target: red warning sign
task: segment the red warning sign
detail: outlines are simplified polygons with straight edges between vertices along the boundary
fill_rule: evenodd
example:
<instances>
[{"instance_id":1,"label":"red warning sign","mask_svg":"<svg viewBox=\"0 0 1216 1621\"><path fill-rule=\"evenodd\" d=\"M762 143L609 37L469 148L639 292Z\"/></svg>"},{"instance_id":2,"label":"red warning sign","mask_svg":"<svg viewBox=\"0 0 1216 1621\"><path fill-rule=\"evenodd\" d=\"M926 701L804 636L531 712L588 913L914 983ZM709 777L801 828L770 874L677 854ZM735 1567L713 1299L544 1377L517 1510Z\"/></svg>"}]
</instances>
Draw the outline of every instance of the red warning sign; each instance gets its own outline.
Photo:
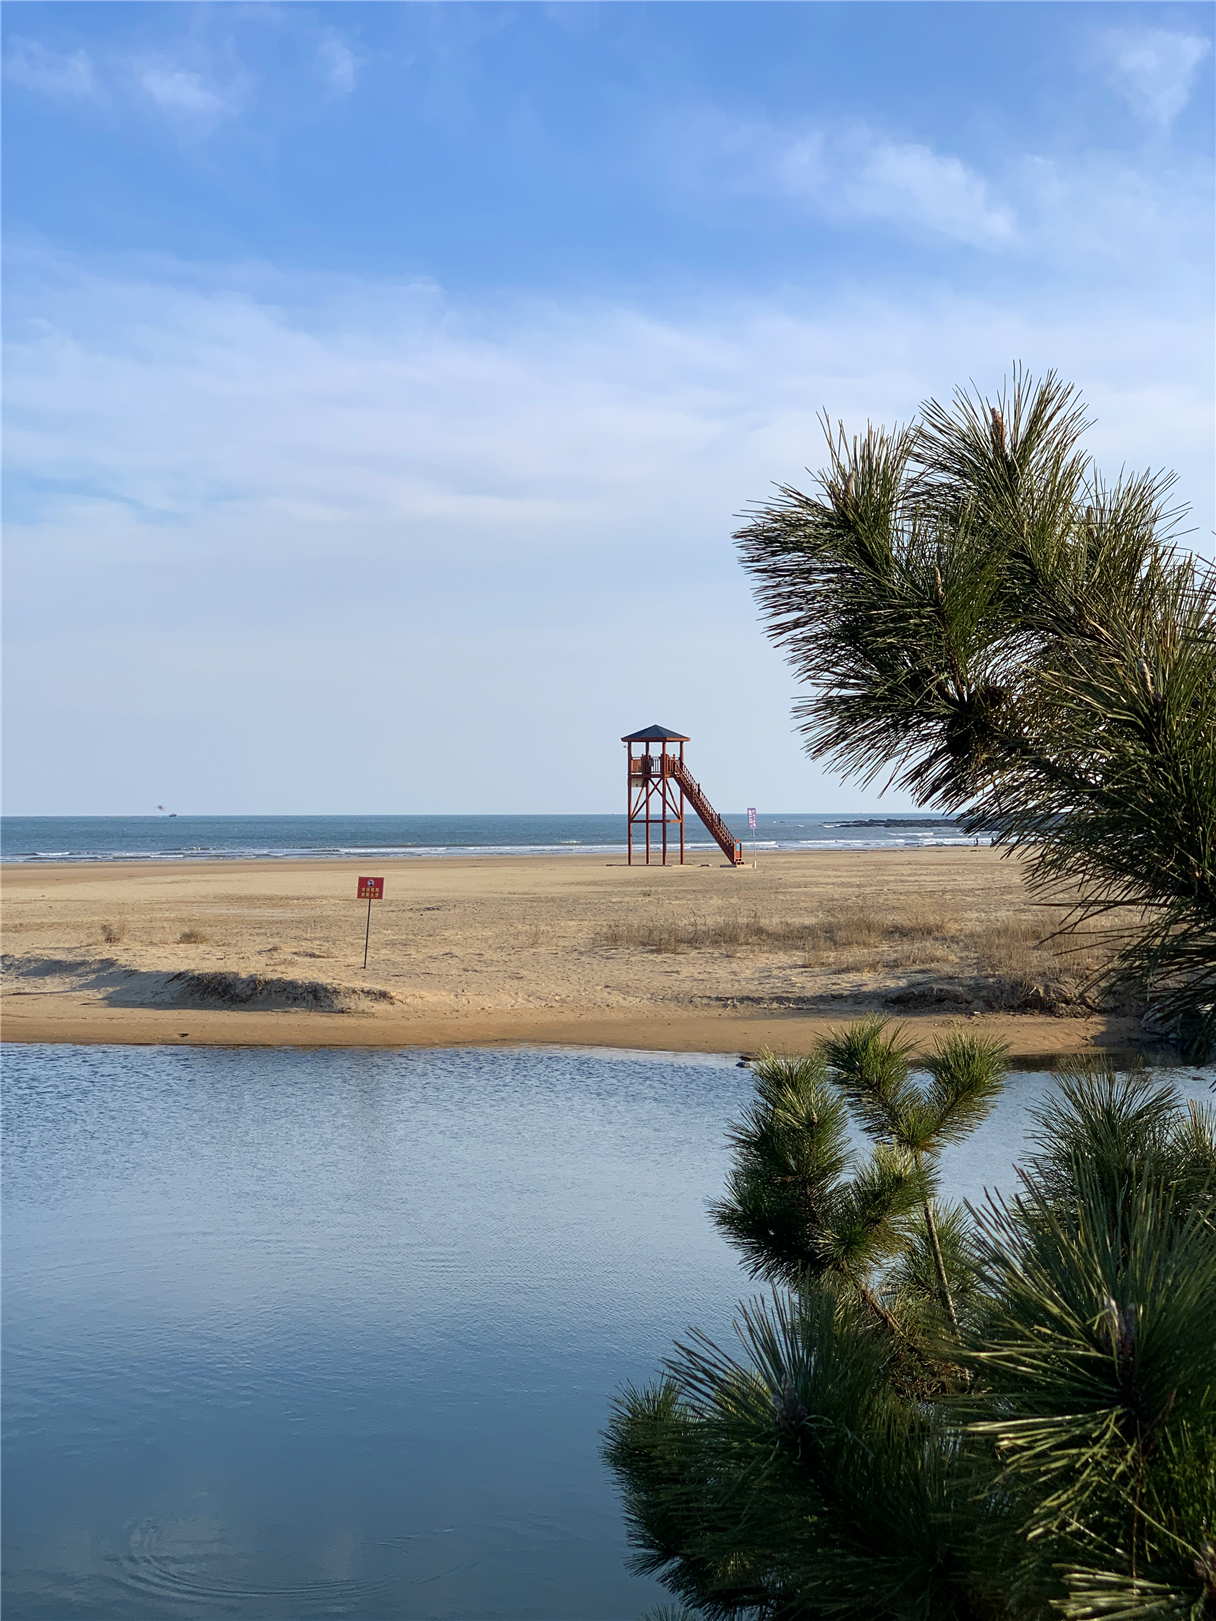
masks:
<instances>
[{"instance_id":1,"label":"red warning sign","mask_svg":"<svg viewBox=\"0 0 1216 1621\"><path fill-rule=\"evenodd\" d=\"M357 899L378 900L383 899L384 887L384 877L359 877Z\"/></svg>"}]
</instances>

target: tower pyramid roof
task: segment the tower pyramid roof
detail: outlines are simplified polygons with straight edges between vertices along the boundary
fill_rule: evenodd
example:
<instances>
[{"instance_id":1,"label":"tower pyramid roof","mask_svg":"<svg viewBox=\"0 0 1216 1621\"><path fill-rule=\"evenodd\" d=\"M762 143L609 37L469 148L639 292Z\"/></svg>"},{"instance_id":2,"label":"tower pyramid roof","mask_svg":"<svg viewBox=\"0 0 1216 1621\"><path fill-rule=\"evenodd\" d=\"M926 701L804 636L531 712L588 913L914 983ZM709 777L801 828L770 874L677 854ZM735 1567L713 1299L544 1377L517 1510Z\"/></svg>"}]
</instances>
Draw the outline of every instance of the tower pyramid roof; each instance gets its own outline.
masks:
<instances>
[{"instance_id":1,"label":"tower pyramid roof","mask_svg":"<svg viewBox=\"0 0 1216 1621\"><path fill-rule=\"evenodd\" d=\"M689 737L657 724L624 736L621 740L627 742L674 741L690 741Z\"/></svg>"}]
</instances>

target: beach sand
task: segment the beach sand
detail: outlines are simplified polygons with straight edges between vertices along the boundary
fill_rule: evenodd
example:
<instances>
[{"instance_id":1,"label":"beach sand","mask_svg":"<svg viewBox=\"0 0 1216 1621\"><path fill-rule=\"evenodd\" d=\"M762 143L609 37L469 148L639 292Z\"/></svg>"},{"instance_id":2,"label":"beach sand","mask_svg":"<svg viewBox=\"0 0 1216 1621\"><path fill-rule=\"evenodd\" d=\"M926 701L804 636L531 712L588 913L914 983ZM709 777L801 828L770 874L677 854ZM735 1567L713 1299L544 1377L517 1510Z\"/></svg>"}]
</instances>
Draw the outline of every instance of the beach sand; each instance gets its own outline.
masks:
<instances>
[{"instance_id":1,"label":"beach sand","mask_svg":"<svg viewBox=\"0 0 1216 1621\"><path fill-rule=\"evenodd\" d=\"M715 860L676 868L633 866L600 855L443 858L381 864L386 899L372 906L370 956L362 969L367 904L355 898L359 863L334 861L9 865L3 871L5 974L2 1035L9 1041L358 1046L560 1043L621 1048L752 1053L764 1046L797 1052L835 1025L874 1011L901 1018L922 1043L953 1026L1001 1036L1020 1058L1136 1045L1139 1020L1085 1005L1082 966L1039 944L1055 915L1029 905L1018 863L983 848L771 853L738 870Z\"/></svg>"}]
</instances>

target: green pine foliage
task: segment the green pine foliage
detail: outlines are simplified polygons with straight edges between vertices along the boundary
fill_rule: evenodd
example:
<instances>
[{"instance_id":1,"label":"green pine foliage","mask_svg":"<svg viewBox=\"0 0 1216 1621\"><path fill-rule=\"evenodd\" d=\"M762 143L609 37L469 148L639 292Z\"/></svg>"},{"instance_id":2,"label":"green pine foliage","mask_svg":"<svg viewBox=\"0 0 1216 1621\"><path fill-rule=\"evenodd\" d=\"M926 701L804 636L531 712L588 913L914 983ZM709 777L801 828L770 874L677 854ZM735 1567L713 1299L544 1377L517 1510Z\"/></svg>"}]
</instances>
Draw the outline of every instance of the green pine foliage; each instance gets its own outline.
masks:
<instances>
[{"instance_id":1,"label":"green pine foliage","mask_svg":"<svg viewBox=\"0 0 1216 1621\"><path fill-rule=\"evenodd\" d=\"M912 1155L894 1143L878 1145L867 1163L846 1177L854 1159L848 1148L848 1110L827 1082L827 1066L819 1055L795 1060L766 1055L756 1066L756 1100L729 1136L736 1155L725 1198L710 1211L717 1225L741 1251L755 1276L793 1286L806 1278L832 1275L853 1279L861 1285L875 1263L903 1248L911 1219L922 1204L922 1182Z\"/></svg>"},{"instance_id":2,"label":"green pine foliage","mask_svg":"<svg viewBox=\"0 0 1216 1621\"><path fill-rule=\"evenodd\" d=\"M638 1571L657 1575L681 1605L670 1616L767 1621L1086 1621L1216 1617L1216 1122L1159 1079L1076 1068L1060 1074L1017 1188L974 1211L938 1200L935 1156L977 1124L1001 1090L1006 1058L996 1046L957 1033L939 1046L917 1079L901 1032L869 1020L825 1042L808 1058L761 1056L752 1103L732 1132L733 1170L712 1218L771 1292L740 1307L732 1351L691 1333L653 1386L621 1393L606 1437L606 1456L621 1482ZM849 1150L849 1119L871 1140L866 1154Z\"/></svg>"},{"instance_id":3,"label":"green pine foliage","mask_svg":"<svg viewBox=\"0 0 1216 1621\"><path fill-rule=\"evenodd\" d=\"M1168 506L1172 478L1143 474L1107 484L1079 446L1087 423L1076 393L1052 374L1039 383L1020 371L996 403L959 393L950 409L930 401L914 426L848 439L825 422L829 459L812 494L780 485L777 499L756 509L736 537L769 630L810 692L794 708L809 749L869 783L881 777L1033 854L1031 881L1046 901L1081 894L1064 927L1098 922L1117 931L1113 977L1150 988L1188 1053L1199 1057L1216 1039L1216 575L1175 543L1179 513Z\"/></svg>"}]
</instances>

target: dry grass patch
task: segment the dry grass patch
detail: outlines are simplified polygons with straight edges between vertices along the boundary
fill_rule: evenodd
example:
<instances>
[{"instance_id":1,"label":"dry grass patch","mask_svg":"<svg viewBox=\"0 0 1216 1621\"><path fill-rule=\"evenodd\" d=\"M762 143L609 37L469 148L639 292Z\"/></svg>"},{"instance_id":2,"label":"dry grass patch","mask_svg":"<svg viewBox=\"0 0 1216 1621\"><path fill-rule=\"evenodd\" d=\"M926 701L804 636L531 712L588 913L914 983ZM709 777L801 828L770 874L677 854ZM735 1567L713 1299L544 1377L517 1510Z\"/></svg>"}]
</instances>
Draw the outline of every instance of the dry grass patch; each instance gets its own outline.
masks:
<instances>
[{"instance_id":1,"label":"dry grass patch","mask_svg":"<svg viewBox=\"0 0 1216 1621\"><path fill-rule=\"evenodd\" d=\"M812 965L817 958L828 953L874 947L882 942L889 928L889 920L880 918L868 909L857 907L832 914L804 927L801 941L807 965Z\"/></svg>"},{"instance_id":2,"label":"dry grass patch","mask_svg":"<svg viewBox=\"0 0 1216 1621\"><path fill-rule=\"evenodd\" d=\"M1104 965L1107 956L1099 941L1051 940L1052 918L1012 914L1002 918L969 918L931 901L894 896L882 910L873 904L837 907L810 921L767 919L759 913L730 913L717 918L657 916L629 917L607 925L593 943L611 949L638 949L665 955L709 949L731 957L744 950L797 954L804 970L883 971L897 981L908 975L919 985L917 970L949 965L949 977L974 985L974 994L1012 1008L1031 1002L1062 1005L1078 1001Z\"/></svg>"},{"instance_id":3,"label":"dry grass patch","mask_svg":"<svg viewBox=\"0 0 1216 1621\"><path fill-rule=\"evenodd\" d=\"M901 966L910 967L930 966L945 963L954 963L958 961L958 950L947 941L937 941L928 940L910 945L900 953L899 960Z\"/></svg>"},{"instance_id":4,"label":"dry grass patch","mask_svg":"<svg viewBox=\"0 0 1216 1621\"><path fill-rule=\"evenodd\" d=\"M1051 951L1044 952L1043 939L1046 930L1035 923L1021 919L1005 919L980 926L972 932L968 943L973 951L978 972L996 978L1012 979L1029 976L1041 971L1045 959L1055 955Z\"/></svg>"},{"instance_id":5,"label":"dry grass patch","mask_svg":"<svg viewBox=\"0 0 1216 1621\"><path fill-rule=\"evenodd\" d=\"M955 921L948 913L912 907L890 918L864 907L843 908L812 921L765 919L758 913L725 915L716 919L655 917L617 921L602 929L594 942L606 948L640 948L670 954L699 949L716 949L731 953L743 949L801 952L805 966L812 966L824 955L907 942L921 943L952 931Z\"/></svg>"},{"instance_id":6,"label":"dry grass patch","mask_svg":"<svg viewBox=\"0 0 1216 1621\"><path fill-rule=\"evenodd\" d=\"M125 922L121 921L117 923L103 923L101 927L101 934L103 942L109 944L116 944L125 940L127 931Z\"/></svg>"},{"instance_id":7,"label":"dry grass patch","mask_svg":"<svg viewBox=\"0 0 1216 1621\"><path fill-rule=\"evenodd\" d=\"M756 912L749 915L731 914L715 919L694 918L686 920L668 918L630 919L610 924L596 937L595 944L609 948L641 948L664 954L674 954L691 949L717 948L732 951L747 947L774 950L802 948L810 925L763 921Z\"/></svg>"},{"instance_id":8,"label":"dry grass patch","mask_svg":"<svg viewBox=\"0 0 1216 1621\"><path fill-rule=\"evenodd\" d=\"M887 924L888 932L897 938L912 941L951 939L957 937L963 927L957 914L933 903L909 902L900 908Z\"/></svg>"},{"instance_id":9,"label":"dry grass patch","mask_svg":"<svg viewBox=\"0 0 1216 1621\"><path fill-rule=\"evenodd\" d=\"M956 916L939 908L912 903L885 916L865 907L845 909L821 919L807 929L804 941L803 967L819 967L825 959L844 953L869 952L871 961L875 952L881 950L884 964L890 967L908 967L955 960L960 925Z\"/></svg>"},{"instance_id":10,"label":"dry grass patch","mask_svg":"<svg viewBox=\"0 0 1216 1621\"><path fill-rule=\"evenodd\" d=\"M1054 918L1014 913L1001 918L968 917L932 901L894 896L882 905L839 906L811 920L765 919L759 912L726 914L717 918L679 918L664 914L620 919L603 928L593 943L611 949L639 949L663 955L710 949L731 958L741 951L796 953L804 970L875 971L920 987L924 979L917 971L948 965L948 982L963 981L968 994L1007 1007L1077 1004L1106 963L1107 953L1099 940L1051 940Z\"/></svg>"},{"instance_id":11,"label":"dry grass patch","mask_svg":"<svg viewBox=\"0 0 1216 1621\"><path fill-rule=\"evenodd\" d=\"M977 969L981 974L1008 981L1041 979L1046 972L1075 981L1089 980L1105 966L1111 954L1099 939L1080 937L1050 938L1052 931L1049 924L1011 917L976 929L969 942L974 950Z\"/></svg>"},{"instance_id":12,"label":"dry grass patch","mask_svg":"<svg viewBox=\"0 0 1216 1621\"><path fill-rule=\"evenodd\" d=\"M190 928L181 932L178 937L178 943L189 944L200 944L209 942L210 936L206 933L196 928Z\"/></svg>"},{"instance_id":13,"label":"dry grass patch","mask_svg":"<svg viewBox=\"0 0 1216 1621\"><path fill-rule=\"evenodd\" d=\"M1109 943L1097 936L1055 936L1051 919L1012 916L974 927L965 941L972 955L975 976L982 998L988 1005L1009 1009L1044 1008L1060 1012L1098 1005L1092 1001L1113 953ZM1111 1010L1118 1010L1128 998L1125 992L1103 992L1103 1007L1112 995Z\"/></svg>"}]
</instances>

